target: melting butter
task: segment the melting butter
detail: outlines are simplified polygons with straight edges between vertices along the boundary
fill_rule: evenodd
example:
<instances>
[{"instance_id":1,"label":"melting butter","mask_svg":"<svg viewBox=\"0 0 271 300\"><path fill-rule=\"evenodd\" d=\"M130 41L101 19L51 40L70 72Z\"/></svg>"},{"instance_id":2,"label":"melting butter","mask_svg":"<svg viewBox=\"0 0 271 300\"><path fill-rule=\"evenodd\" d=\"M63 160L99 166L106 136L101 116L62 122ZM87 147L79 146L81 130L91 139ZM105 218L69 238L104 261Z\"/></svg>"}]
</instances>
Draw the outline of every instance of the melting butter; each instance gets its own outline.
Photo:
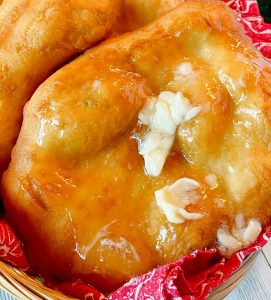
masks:
<instances>
[{"instance_id":1,"label":"melting butter","mask_svg":"<svg viewBox=\"0 0 271 300\"><path fill-rule=\"evenodd\" d=\"M177 94L167 91L163 91L156 97L149 100L139 114L139 121L144 125L148 126L148 131L139 143L139 153L143 156L145 163L145 169L147 174L151 176L159 176L161 172L174 141L177 128L182 122L190 120L196 116L200 111L202 107L193 107L188 99L184 97L181 92L175 93Z\"/></svg>"},{"instance_id":2,"label":"melting butter","mask_svg":"<svg viewBox=\"0 0 271 300\"><path fill-rule=\"evenodd\" d=\"M256 241L262 229L262 227L259 221L253 218L249 219L246 224L243 213L238 213L235 218L235 226L230 230L226 227L218 229L217 234L217 238L219 245L219 249L222 255L227 256L231 256L233 253L238 251L249 246Z\"/></svg>"},{"instance_id":3,"label":"melting butter","mask_svg":"<svg viewBox=\"0 0 271 300\"><path fill-rule=\"evenodd\" d=\"M167 217L168 221L172 223L179 224L183 223L187 220L194 220L201 219L204 215L200 213L191 213L187 212L185 208L187 205L195 203L201 199L200 184L196 181L192 179L188 178L181 178L171 185L166 186L162 189L155 192L155 196L157 204Z\"/></svg>"}]
</instances>

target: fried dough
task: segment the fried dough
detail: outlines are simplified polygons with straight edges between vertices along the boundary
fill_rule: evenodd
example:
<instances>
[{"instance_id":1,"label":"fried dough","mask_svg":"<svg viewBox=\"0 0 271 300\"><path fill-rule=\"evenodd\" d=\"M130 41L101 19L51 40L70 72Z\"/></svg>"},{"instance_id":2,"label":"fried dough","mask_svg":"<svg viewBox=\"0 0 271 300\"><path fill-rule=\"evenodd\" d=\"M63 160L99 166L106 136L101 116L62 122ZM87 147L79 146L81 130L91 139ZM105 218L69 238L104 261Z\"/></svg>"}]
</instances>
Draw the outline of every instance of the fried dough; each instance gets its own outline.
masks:
<instances>
[{"instance_id":1,"label":"fried dough","mask_svg":"<svg viewBox=\"0 0 271 300\"><path fill-rule=\"evenodd\" d=\"M0 65L1 69L0 88L0 179L10 160L10 152L16 141L21 126L23 106L30 98L38 86L51 74L62 65L76 55L104 38L110 31L117 15L119 0L104 0L100 1L88 0L45 0L41 1L33 0L9 0L2 3L0 11Z\"/></svg>"},{"instance_id":2,"label":"fried dough","mask_svg":"<svg viewBox=\"0 0 271 300\"><path fill-rule=\"evenodd\" d=\"M120 15L115 26L115 30L119 33L132 31L148 24L153 21L160 16L173 9L179 4L185 0L147 0L149 1L141 0L122 0L122 4L121 11Z\"/></svg>"},{"instance_id":3,"label":"fried dough","mask_svg":"<svg viewBox=\"0 0 271 300\"><path fill-rule=\"evenodd\" d=\"M107 36L118 34L136 29L152 21L158 16L175 7L182 0L154 0L145 2L140 0L134 1L126 0L80 1L76 0L70 1L57 0L35 1L26 0L20 1L16 0L4 2L1 7L0 16L1 31L0 38L1 55L0 62L2 69L0 96L1 101L0 120L0 177L10 161L10 152L16 141L21 126L23 105L28 101L35 90L46 78L66 62L79 53L102 40Z\"/></svg>"},{"instance_id":4,"label":"fried dough","mask_svg":"<svg viewBox=\"0 0 271 300\"><path fill-rule=\"evenodd\" d=\"M270 99L271 69L245 35L233 12L223 2L191 0L182 4L172 11L141 30L118 37L86 52L81 56L55 73L39 87L25 108L23 126L12 154L12 161L3 179L2 187L7 217L23 242L30 262L42 276L59 280L82 279L107 292L112 290L133 276L146 272L159 265L177 260L181 256L197 249L216 246L217 232L221 226L233 227L235 215L243 213L246 220L255 218L265 225L271 217L270 198L271 194L270 109ZM156 177L147 175L144 169L144 161L138 150L137 140L145 129L138 121L139 113L148 101L152 101L163 91L180 92L196 107L202 107L198 115L181 123L177 131L177 137L160 175ZM200 200L187 206L188 213L200 213L203 217L196 220L187 220L180 225L170 221L157 204L154 193L181 178L190 178L198 182L201 189ZM217 176L217 185L209 187L210 174Z\"/></svg>"}]
</instances>

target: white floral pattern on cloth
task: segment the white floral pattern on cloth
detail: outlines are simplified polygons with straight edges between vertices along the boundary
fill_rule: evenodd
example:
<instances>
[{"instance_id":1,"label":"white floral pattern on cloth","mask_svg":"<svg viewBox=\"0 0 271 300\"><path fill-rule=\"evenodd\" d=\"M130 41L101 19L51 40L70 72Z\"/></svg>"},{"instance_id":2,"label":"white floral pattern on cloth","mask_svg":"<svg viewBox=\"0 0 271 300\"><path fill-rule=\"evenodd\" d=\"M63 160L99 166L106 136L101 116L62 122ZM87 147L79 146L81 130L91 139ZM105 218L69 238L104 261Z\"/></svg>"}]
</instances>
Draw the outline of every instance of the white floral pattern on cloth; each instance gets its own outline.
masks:
<instances>
[{"instance_id":1,"label":"white floral pattern on cloth","mask_svg":"<svg viewBox=\"0 0 271 300\"><path fill-rule=\"evenodd\" d=\"M260 15L258 5L256 0L223 0L238 13L239 21L241 21L244 26L246 34L251 38L256 48L269 60L271 60L271 25L264 22L263 18Z\"/></svg>"},{"instance_id":2,"label":"white floral pattern on cloth","mask_svg":"<svg viewBox=\"0 0 271 300\"><path fill-rule=\"evenodd\" d=\"M0 258L5 261L25 271L29 270L30 268L23 251L22 245L15 235L12 230L9 226L5 221L1 220L0 223Z\"/></svg>"},{"instance_id":3,"label":"white floral pattern on cloth","mask_svg":"<svg viewBox=\"0 0 271 300\"><path fill-rule=\"evenodd\" d=\"M217 249L201 250L197 250L187 256L181 257L180 260L174 263L159 267L151 272L135 278L131 280L126 284L115 292L108 296L107 300L141 300L145 299L160 300L171 300L175 299L182 300L205 300L212 290L223 283L239 268L246 257L251 254L261 249L271 237L271 227L267 227L259 237L256 243L251 247L245 250L236 253L228 260L221 257Z\"/></svg>"},{"instance_id":4,"label":"white floral pattern on cloth","mask_svg":"<svg viewBox=\"0 0 271 300\"><path fill-rule=\"evenodd\" d=\"M91 286L83 283L79 281L74 281L76 282L65 282L56 286L55 289L62 292L62 293L73 298L85 300L104 300L106 299L104 295Z\"/></svg>"},{"instance_id":5,"label":"white floral pattern on cloth","mask_svg":"<svg viewBox=\"0 0 271 300\"><path fill-rule=\"evenodd\" d=\"M81 282L67 282L56 286L56 289L72 297L85 300L178 300L202 300L206 298L214 288L223 283L237 270L248 255L257 251L266 244L271 237L271 226L264 228L254 245L244 250L238 252L229 259L222 258L217 249L201 250L195 251L189 255L180 258L177 262L162 266L146 274L134 278L106 298L102 294L92 287ZM265 24L259 12L256 0L224 0L229 6L237 11L239 19L244 25L246 33L251 37L254 44L262 53L267 59L271 60L271 25ZM22 246L6 222L2 220L0 223L0 258L20 268L27 270L29 266L24 255Z\"/></svg>"}]
</instances>

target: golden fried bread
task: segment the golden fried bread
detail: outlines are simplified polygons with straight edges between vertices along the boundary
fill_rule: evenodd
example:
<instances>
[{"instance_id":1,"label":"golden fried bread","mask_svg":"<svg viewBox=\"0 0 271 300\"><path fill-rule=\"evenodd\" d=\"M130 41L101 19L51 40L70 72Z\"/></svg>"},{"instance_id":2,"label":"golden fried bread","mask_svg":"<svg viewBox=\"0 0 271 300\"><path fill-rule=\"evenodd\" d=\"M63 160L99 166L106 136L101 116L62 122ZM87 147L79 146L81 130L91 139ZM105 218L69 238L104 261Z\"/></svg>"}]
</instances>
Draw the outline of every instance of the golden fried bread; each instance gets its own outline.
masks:
<instances>
[{"instance_id":1,"label":"golden fried bread","mask_svg":"<svg viewBox=\"0 0 271 300\"><path fill-rule=\"evenodd\" d=\"M100 1L86 0L45 0L41 1L33 0L9 0L3 2L0 11L0 64L1 68L0 93L0 178L9 163L11 150L15 142L20 129L22 118L22 109L40 83L59 67L79 53L104 38L111 28L118 10L118 0L104 0Z\"/></svg>"},{"instance_id":2,"label":"golden fried bread","mask_svg":"<svg viewBox=\"0 0 271 300\"><path fill-rule=\"evenodd\" d=\"M148 23L167 11L175 7L181 0L154 0L146 2L125 0L81 1L55 1L51 0L41 1L9 1L4 2L0 12L0 20L2 24L2 33L0 37L0 43L2 50L2 64L2 77L1 81L2 89L1 99L3 104L0 113L0 126L2 134L0 141L0 177L10 161L10 152L16 140L21 124L23 106L43 80L65 62L92 45L110 35L133 30ZM12 98L11 103L6 99ZM27 86L23 82L28 82Z\"/></svg>"},{"instance_id":3,"label":"golden fried bread","mask_svg":"<svg viewBox=\"0 0 271 300\"><path fill-rule=\"evenodd\" d=\"M180 3L185 0L147 0L149 1L141 0L122 0L122 4L120 16L117 21L116 28L116 32L123 32L132 31L146 25L154 20L163 14L176 7Z\"/></svg>"},{"instance_id":4,"label":"golden fried bread","mask_svg":"<svg viewBox=\"0 0 271 300\"><path fill-rule=\"evenodd\" d=\"M12 161L3 178L2 187L7 216L24 244L30 262L42 275L59 280L77 278L87 281L106 292L115 288L133 276L150 270L158 265L171 262L196 249L218 246L228 255L230 250L237 250L254 241L262 227L271 217L270 197L271 193L270 177L271 173L270 131L271 69L244 34L232 11L223 2L190 0L141 30L118 37L90 50L58 71L42 84L25 107L23 126L12 154ZM170 141L171 145L161 172L146 163L153 153L147 151L146 140L152 134L161 137L148 146L158 145L159 159L166 151L161 141ZM163 125L173 102L177 105L172 114L177 123L164 131ZM181 108L186 111L186 115L173 115ZM156 106L156 116L150 112ZM162 112L156 121L158 109Z\"/></svg>"}]
</instances>

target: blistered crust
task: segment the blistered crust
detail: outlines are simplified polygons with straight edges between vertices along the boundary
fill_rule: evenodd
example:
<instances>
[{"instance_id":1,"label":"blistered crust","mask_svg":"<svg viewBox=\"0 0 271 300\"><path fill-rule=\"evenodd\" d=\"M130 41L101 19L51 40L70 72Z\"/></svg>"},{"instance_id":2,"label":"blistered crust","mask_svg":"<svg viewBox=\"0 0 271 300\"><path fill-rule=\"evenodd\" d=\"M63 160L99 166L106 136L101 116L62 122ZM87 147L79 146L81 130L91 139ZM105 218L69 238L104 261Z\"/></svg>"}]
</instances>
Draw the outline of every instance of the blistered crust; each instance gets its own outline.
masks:
<instances>
[{"instance_id":1,"label":"blistered crust","mask_svg":"<svg viewBox=\"0 0 271 300\"><path fill-rule=\"evenodd\" d=\"M59 279L81 278L106 291L111 290L131 277L149 270L157 265L173 261L195 249L214 246L217 242L217 231L221 228L234 228L236 214L243 213L245 225L252 219L263 225L267 223L271 216L270 200L271 188L269 183L271 170L270 141L270 67L252 45L237 22L234 13L219 1L189 1L145 28L134 33L115 38L89 51L57 72L41 85L25 108L23 126L12 156L12 161L3 181L3 190L8 217L24 242L30 261L41 273ZM189 100L192 106L201 107L200 113L190 120L181 123L177 130L175 141L159 176L151 177L144 172L144 160L138 152L138 142L148 129L138 122L139 113L147 101L156 97L163 91L180 92ZM184 208L189 213L197 213L201 217L178 224L170 221L155 200L155 192L173 184L182 178L189 178L200 184L200 197L198 201L191 201Z\"/></svg>"}]
</instances>

